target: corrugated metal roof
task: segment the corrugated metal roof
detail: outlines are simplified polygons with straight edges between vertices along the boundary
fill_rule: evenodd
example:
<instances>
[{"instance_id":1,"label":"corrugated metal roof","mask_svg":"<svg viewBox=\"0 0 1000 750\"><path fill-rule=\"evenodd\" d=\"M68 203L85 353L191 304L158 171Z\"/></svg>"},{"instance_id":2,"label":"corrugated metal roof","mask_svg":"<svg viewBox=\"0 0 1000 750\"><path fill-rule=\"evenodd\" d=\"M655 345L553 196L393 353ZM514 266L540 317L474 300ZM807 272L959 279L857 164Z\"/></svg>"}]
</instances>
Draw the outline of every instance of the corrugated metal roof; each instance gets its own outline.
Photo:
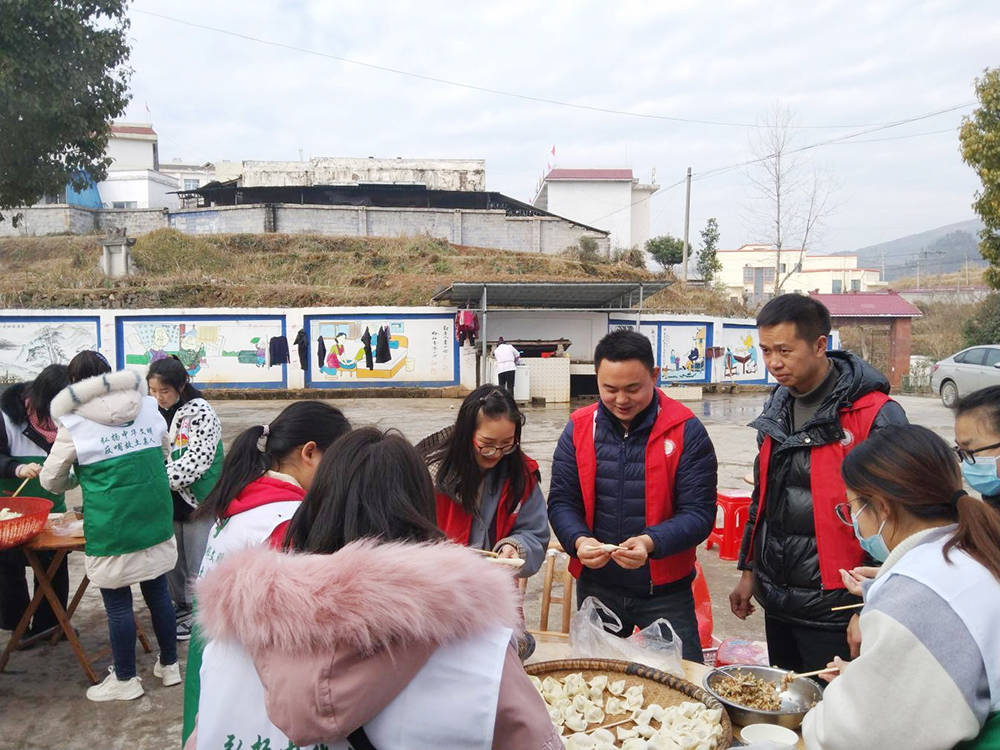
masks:
<instances>
[{"instance_id":1,"label":"corrugated metal roof","mask_svg":"<svg viewBox=\"0 0 1000 750\"><path fill-rule=\"evenodd\" d=\"M550 180L595 180L618 181L629 181L633 179L632 169L569 169L557 168L550 171L545 179Z\"/></svg>"},{"instance_id":2,"label":"corrugated metal roof","mask_svg":"<svg viewBox=\"0 0 1000 750\"><path fill-rule=\"evenodd\" d=\"M641 289L643 298L647 298L669 286L671 282L456 282L439 292L431 299L458 305L470 304L481 307L485 287L487 308L502 307L528 308L595 309L627 309L638 303Z\"/></svg>"},{"instance_id":3,"label":"corrugated metal roof","mask_svg":"<svg viewBox=\"0 0 1000 750\"><path fill-rule=\"evenodd\" d=\"M921 311L894 291L874 293L854 292L839 294L821 294L813 293L809 296L819 301L827 307L832 317L862 318L867 317L922 317Z\"/></svg>"}]
</instances>

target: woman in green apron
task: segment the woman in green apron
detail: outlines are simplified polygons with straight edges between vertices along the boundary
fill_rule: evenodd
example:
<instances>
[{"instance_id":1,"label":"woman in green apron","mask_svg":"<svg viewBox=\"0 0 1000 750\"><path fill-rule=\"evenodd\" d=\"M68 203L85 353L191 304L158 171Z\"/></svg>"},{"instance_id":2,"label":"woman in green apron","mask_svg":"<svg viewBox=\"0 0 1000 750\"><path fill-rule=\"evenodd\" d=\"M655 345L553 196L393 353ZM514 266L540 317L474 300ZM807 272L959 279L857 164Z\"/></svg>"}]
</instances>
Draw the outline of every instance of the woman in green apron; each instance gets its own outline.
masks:
<instances>
[{"instance_id":1,"label":"woman in green apron","mask_svg":"<svg viewBox=\"0 0 1000 750\"><path fill-rule=\"evenodd\" d=\"M37 479L41 466L51 449L57 428L50 415L49 408L52 398L68 384L67 366L60 364L46 366L33 382L15 384L4 391L0 401L3 422L0 434L0 508L3 504L2 497L12 494L25 480L29 480L19 496L47 498L53 502L52 512L65 512L65 495L44 491ZM0 629L13 630L25 612L30 600L24 569L28 562L20 549L0 551ZM57 623L48 601L43 599L26 634L30 637L55 627ZM51 582L62 606L66 607L68 592L68 560L64 559ZM42 553L43 565L48 565L54 553Z\"/></svg>"}]
</instances>

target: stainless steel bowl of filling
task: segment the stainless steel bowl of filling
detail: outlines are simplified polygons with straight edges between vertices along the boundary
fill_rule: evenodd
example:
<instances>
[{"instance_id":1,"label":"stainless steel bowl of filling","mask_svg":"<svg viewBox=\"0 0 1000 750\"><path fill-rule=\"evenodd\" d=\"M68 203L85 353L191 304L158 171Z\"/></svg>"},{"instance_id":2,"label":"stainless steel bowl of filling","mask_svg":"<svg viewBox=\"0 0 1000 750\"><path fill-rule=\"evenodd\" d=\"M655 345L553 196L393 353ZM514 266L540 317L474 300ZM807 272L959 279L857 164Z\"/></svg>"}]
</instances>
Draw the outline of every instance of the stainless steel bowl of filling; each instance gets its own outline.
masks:
<instances>
[{"instance_id":1,"label":"stainless steel bowl of filling","mask_svg":"<svg viewBox=\"0 0 1000 750\"><path fill-rule=\"evenodd\" d=\"M818 684L809 678L797 678L784 685L783 680L789 672L777 668L752 665L729 665L715 669L705 676L703 682L704 688L724 705L733 723L742 726L754 723L766 723L775 724L795 730L799 728L805 715L822 697L822 690ZM773 709L762 706L778 706Z\"/></svg>"}]
</instances>

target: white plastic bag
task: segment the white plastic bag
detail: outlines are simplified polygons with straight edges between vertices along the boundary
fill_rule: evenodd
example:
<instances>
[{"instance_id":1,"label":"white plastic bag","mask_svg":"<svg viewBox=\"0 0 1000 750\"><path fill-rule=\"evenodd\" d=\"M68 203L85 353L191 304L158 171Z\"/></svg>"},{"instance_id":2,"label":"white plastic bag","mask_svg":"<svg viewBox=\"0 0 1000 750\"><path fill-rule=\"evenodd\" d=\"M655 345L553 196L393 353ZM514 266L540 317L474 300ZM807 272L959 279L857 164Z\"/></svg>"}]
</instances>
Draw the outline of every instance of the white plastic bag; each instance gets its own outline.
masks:
<instances>
[{"instance_id":1,"label":"white plastic bag","mask_svg":"<svg viewBox=\"0 0 1000 750\"><path fill-rule=\"evenodd\" d=\"M570 637L571 655L575 658L600 658L621 660L643 664L679 677L684 677L681 640L667 619L660 618L645 628L625 638L621 638L614 634L622 629L621 620L596 597L591 596L585 599L580 609L572 616L570 624Z\"/></svg>"}]
</instances>

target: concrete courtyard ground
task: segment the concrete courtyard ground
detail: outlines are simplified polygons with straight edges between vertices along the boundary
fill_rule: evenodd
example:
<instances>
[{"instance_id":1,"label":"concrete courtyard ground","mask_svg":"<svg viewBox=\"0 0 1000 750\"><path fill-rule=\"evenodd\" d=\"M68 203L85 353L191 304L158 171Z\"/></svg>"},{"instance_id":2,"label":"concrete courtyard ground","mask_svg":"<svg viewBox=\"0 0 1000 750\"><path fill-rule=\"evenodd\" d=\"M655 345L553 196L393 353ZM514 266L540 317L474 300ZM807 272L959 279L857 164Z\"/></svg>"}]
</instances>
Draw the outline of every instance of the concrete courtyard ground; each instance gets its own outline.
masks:
<instances>
[{"instance_id":1,"label":"concrete courtyard ground","mask_svg":"<svg viewBox=\"0 0 1000 750\"><path fill-rule=\"evenodd\" d=\"M12 655L7 670L0 674L0 750L37 750L55 748L73 750L117 750L179 748L181 728L182 687L164 688L151 674L156 654L139 654L137 663L147 694L132 702L94 704L83 696L88 683L65 641L53 648L46 645ZM719 459L719 488L749 491L741 479L751 470L756 450L754 432L745 426L759 411L765 394L708 397L688 404L707 426ZM413 441L453 422L459 401L436 399L350 399L334 401L354 424L396 428ZM729 613L728 594L739 577L734 562L720 561L716 550L708 551L698 551L712 594L716 636L763 639L763 620L759 612L742 622ZM528 408L523 448L540 462L544 485L547 489L553 448L571 412L569 404ZM245 427L271 420L289 401L218 401L214 405L222 421L227 445ZM107 625L98 590L89 588L73 621L85 648L90 654L107 647ZM913 422L925 425L952 441L952 416L937 399L905 396L898 398ZM525 614L530 628L538 627L540 575L529 581ZM74 590L83 573L82 554L70 555L71 586ZM136 609L151 640L153 631L136 586ZM107 657L94 667L102 673L111 662ZM183 665L188 647L181 643L180 654ZM71 497L70 504L79 504L79 496ZM5 643L8 633L0 634L0 643Z\"/></svg>"}]
</instances>

